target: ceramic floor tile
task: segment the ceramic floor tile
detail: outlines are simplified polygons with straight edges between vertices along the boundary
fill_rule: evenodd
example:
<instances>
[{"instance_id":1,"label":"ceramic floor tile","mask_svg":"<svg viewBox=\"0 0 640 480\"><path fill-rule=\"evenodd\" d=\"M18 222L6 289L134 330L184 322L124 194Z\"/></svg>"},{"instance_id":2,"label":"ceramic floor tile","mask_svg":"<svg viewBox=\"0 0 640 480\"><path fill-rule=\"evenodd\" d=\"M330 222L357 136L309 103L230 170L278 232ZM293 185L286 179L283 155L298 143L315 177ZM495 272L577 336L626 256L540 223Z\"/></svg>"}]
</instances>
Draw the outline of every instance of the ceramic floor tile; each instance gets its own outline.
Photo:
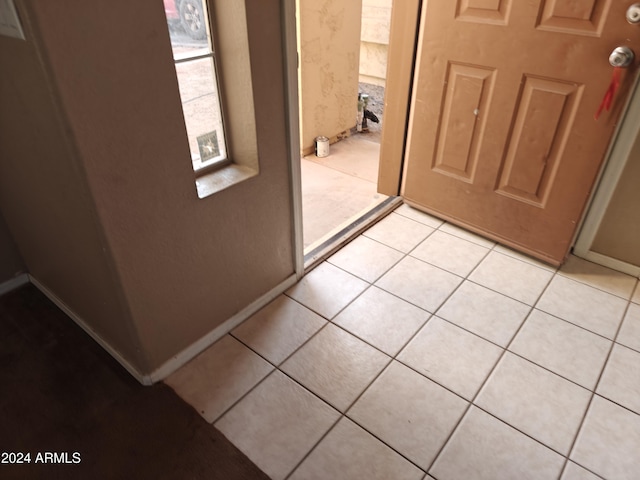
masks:
<instances>
[{"instance_id":1,"label":"ceramic floor tile","mask_svg":"<svg viewBox=\"0 0 640 480\"><path fill-rule=\"evenodd\" d=\"M529 263L518 260L512 257L495 252L491 252L471 274L469 279L488 288L530 305L535 303L553 275L550 271L537 267Z\"/></svg>"},{"instance_id":2,"label":"ceramic floor tile","mask_svg":"<svg viewBox=\"0 0 640 480\"><path fill-rule=\"evenodd\" d=\"M632 297L632 302L639 304L640 304L640 283L638 283Z\"/></svg>"},{"instance_id":3,"label":"ceramic floor tile","mask_svg":"<svg viewBox=\"0 0 640 480\"><path fill-rule=\"evenodd\" d=\"M632 303L629 306L622 325L616 339L617 342L630 348L640 351L640 305Z\"/></svg>"},{"instance_id":4,"label":"ceramic floor tile","mask_svg":"<svg viewBox=\"0 0 640 480\"><path fill-rule=\"evenodd\" d=\"M393 212L375 225L364 232L364 235L402 252L407 253L414 248L435 230L431 227Z\"/></svg>"},{"instance_id":5,"label":"ceramic floor tile","mask_svg":"<svg viewBox=\"0 0 640 480\"><path fill-rule=\"evenodd\" d=\"M328 259L328 262L348 272L369 282L374 282L402 258L404 254L394 249L369 238L364 236L359 236Z\"/></svg>"},{"instance_id":6,"label":"ceramic floor tile","mask_svg":"<svg viewBox=\"0 0 640 480\"><path fill-rule=\"evenodd\" d=\"M438 312L439 316L456 324L486 339L505 347L509 343L531 309L530 306L471 282L465 281L441 308Z\"/></svg>"},{"instance_id":7,"label":"ceramic floor tile","mask_svg":"<svg viewBox=\"0 0 640 480\"><path fill-rule=\"evenodd\" d=\"M239 339L248 346L277 366L306 341L326 323L325 319L285 295L279 297L232 331L232 335Z\"/></svg>"},{"instance_id":8,"label":"ceramic floor tile","mask_svg":"<svg viewBox=\"0 0 640 480\"><path fill-rule=\"evenodd\" d=\"M577 257L571 254L565 263L558 272L561 275L621 297L627 300L631 297L636 283L636 278Z\"/></svg>"},{"instance_id":9,"label":"ceramic floor tile","mask_svg":"<svg viewBox=\"0 0 640 480\"><path fill-rule=\"evenodd\" d=\"M439 307L462 281L462 278L414 258L406 257L376 282L377 286L414 304L432 313L436 311Z\"/></svg>"},{"instance_id":10,"label":"ceramic floor tile","mask_svg":"<svg viewBox=\"0 0 640 480\"><path fill-rule=\"evenodd\" d=\"M423 469L427 469L463 414L468 404L462 399L410 369L394 361L368 389L349 411L348 416L364 428Z\"/></svg>"},{"instance_id":11,"label":"ceramic floor tile","mask_svg":"<svg viewBox=\"0 0 640 480\"><path fill-rule=\"evenodd\" d=\"M286 294L329 320L332 318L349 303L369 286L366 282L328 263L324 262L309 273L299 282L288 290Z\"/></svg>"},{"instance_id":12,"label":"ceramic floor tile","mask_svg":"<svg viewBox=\"0 0 640 480\"><path fill-rule=\"evenodd\" d=\"M425 213L413 208L406 204L402 204L401 206L397 208L394 212L408 218L412 219L421 223L429 226L433 228L438 228L445 222L440 219Z\"/></svg>"},{"instance_id":13,"label":"ceramic floor tile","mask_svg":"<svg viewBox=\"0 0 640 480\"><path fill-rule=\"evenodd\" d=\"M573 461L606 479L627 480L637 480L640 467L640 416L596 395L593 400L570 457Z\"/></svg>"},{"instance_id":14,"label":"ceramic floor tile","mask_svg":"<svg viewBox=\"0 0 640 480\"><path fill-rule=\"evenodd\" d=\"M612 351L596 391L600 395L640 414L640 353L620 345L615 344Z\"/></svg>"},{"instance_id":15,"label":"ceramic floor tile","mask_svg":"<svg viewBox=\"0 0 640 480\"><path fill-rule=\"evenodd\" d=\"M341 411L345 411L392 359L352 335L337 327L330 324L323 329L281 366L282 370L304 386Z\"/></svg>"},{"instance_id":16,"label":"ceramic floor tile","mask_svg":"<svg viewBox=\"0 0 640 480\"><path fill-rule=\"evenodd\" d=\"M591 392L508 352L502 359L481 391L474 403L481 408L504 421L510 425L564 455L568 454L591 397Z\"/></svg>"},{"instance_id":17,"label":"ceramic floor tile","mask_svg":"<svg viewBox=\"0 0 640 480\"><path fill-rule=\"evenodd\" d=\"M538 303L536 308L556 316L613 340L624 313L627 305L627 301L598 289L575 281L565 277L556 275Z\"/></svg>"},{"instance_id":18,"label":"ceramic floor tile","mask_svg":"<svg viewBox=\"0 0 640 480\"><path fill-rule=\"evenodd\" d=\"M481 246L491 249L495 244L493 241L471 232L465 229L449 223L444 223L439 229L439 230L469 241Z\"/></svg>"},{"instance_id":19,"label":"ceramic floor tile","mask_svg":"<svg viewBox=\"0 0 640 480\"><path fill-rule=\"evenodd\" d=\"M455 274L464 277L468 275L488 253L489 249L476 244L441 231L436 231L411 252L412 256Z\"/></svg>"},{"instance_id":20,"label":"ceramic floor tile","mask_svg":"<svg viewBox=\"0 0 640 480\"><path fill-rule=\"evenodd\" d=\"M336 317L333 322L342 327L391 356L395 356L400 350L428 319L431 314L396 297L376 287L372 286L359 297Z\"/></svg>"},{"instance_id":21,"label":"ceramic floor tile","mask_svg":"<svg viewBox=\"0 0 640 480\"><path fill-rule=\"evenodd\" d=\"M423 478L424 472L419 469L367 432L346 418L342 418L293 474L290 480L325 480L330 479L353 480L367 479L372 480L386 480L394 478L398 479L419 480Z\"/></svg>"},{"instance_id":22,"label":"ceramic floor tile","mask_svg":"<svg viewBox=\"0 0 640 480\"><path fill-rule=\"evenodd\" d=\"M340 417L338 412L277 370L246 396L219 420L215 425L233 444L243 452L263 471L273 479L284 479Z\"/></svg>"},{"instance_id":23,"label":"ceramic floor tile","mask_svg":"<svg viewBox=\"0 0 640 480\"><path fill-rule=\"evenodd\" d=\"M587 388L593 391L601 373L610 350L612 342L588 331L535 309L529 317L508 349L531 361Z\"/></svg>"},{"instance_id":24,"label":"ceramic floor tile","mask_svg":"<svg viewBox=\"0 0 640 480\"><path fill-rule=\"evenodd\" d=\"M208 422L212 422L216 419L273 370L274 367L231 336L227 335L167 378L164 382L172 387L177 394L203 416Z\"/></svg>"},{"instance_id":25,"label":"ceramic floor tile","mask_svg":"<svg viewBox=\"0 0 640 480\"><path fill-rule=\"evenodd\" d=\"M567 462L564 472L560 480L599 480L599 477L580 466L572 462Z\"/></svg>"},{"instance_id":26,"label":"ceramic floor tile","mask_svg":"<svg viewBox=\"0 0 640 480\"><path fill-rule=\"evenodd\" d=\"M429 473L439 480L459 480L463 479L484 480L549 480L558 478L564 462L563 457L518 431L473 406L469 411L435 463Z\"/></svg>"},{"instance_id":27,"label":"ceramic floor tile","mask_svg":"<svg viewBox=\"0 0 640 480\"><path fill-rule=\"evenodd\" d=\"M472 400L503 352L502 349L468 332L437 317L433 317L398 356L398 360L413 368L424 375L460 395L468 400Z\"/></svg>"},{"instance_id":28,"label":"ceramic floor tile","mask_svg":"<svg viewBox=\"0 0 640 480\"><path fill-rule=\"evenodd\" d=\"M554 266L534 258L528 255L514 250L505 246L501 245L496 245L493 250L496 252L512 257L541 268L554 272L558 269Z\"/></svg>"}]
</instances>

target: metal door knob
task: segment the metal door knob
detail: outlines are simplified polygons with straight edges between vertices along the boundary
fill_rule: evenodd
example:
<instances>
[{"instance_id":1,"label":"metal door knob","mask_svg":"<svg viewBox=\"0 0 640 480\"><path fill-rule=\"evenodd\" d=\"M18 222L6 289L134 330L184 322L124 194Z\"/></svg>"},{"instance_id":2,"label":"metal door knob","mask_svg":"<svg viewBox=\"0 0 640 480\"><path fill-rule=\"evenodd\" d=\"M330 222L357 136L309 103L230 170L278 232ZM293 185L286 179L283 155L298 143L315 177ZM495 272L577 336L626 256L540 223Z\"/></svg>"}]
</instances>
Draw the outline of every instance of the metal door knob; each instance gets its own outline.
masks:
<instances>
[{"instance_id":1,"label":"metal door knob","mask_svg":"<svg viewBox=\"0 0 640 480\"><path fill-rule=\"evenodd\" d=\"M615 48L609 57L609 62L611 66L616 67L627 67L631 65L635 59L635 55L633 51L628 47L624 46L619 47Z\"/></svg>"},{"instance_id":2,"label":"metal door knob","mask_svg":"<svg viewBox=\"0 0 640 480\"><path fill-rule=\"evenodd\" d=\"M636 3L631 5L628 9L626 13L626 18L629 23L634 24L640 24L640 3Z\"/></svg>"}]
</instances>

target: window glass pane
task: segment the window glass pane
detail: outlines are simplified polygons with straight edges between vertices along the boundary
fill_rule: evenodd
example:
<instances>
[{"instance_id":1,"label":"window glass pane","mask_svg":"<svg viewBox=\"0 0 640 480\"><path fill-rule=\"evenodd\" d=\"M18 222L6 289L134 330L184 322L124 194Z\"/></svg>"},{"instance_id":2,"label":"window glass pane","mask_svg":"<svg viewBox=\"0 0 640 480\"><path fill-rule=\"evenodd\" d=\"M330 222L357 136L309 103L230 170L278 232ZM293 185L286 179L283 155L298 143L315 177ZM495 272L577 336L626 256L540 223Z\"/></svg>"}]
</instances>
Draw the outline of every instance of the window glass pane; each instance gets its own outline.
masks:
<instances>
[{"instance_id":1,"label":"window glass pane","mask_svg":"<svg viewBox=\"0 0 640 480\"><path fill-rule=\"evenodd\" d=\"M215 68L206 1L200 0L164 0L164 6L167 19L180 90L180 93L193 166L196 170L227 160L227 155L222 120L220 99Z\"/></svg>"},{"instance_id":2,"label":"window glass pane","mask_svg":"<svg viewBox=\"0 0 640 480\"><path fill-rule=\"evenodd\" d=\"M226 159L226 149L222 123L222 118L213 58L205 58L176 64L179 85L189 143L194 169L205 167Z\"/></svg>"},{"instance_id":3,"label":"window glass pane","mask_svg":"<svg viewBox=\"0 0 640 480\"><path fill-rule=\"evenodd\" d=\"M204 49L206 53L211 51L211 45L208 27L206 5L200 0L164 0L164 6L167 19L174 56L175 57L191 52Z\"/></svg>"}]
</instances>

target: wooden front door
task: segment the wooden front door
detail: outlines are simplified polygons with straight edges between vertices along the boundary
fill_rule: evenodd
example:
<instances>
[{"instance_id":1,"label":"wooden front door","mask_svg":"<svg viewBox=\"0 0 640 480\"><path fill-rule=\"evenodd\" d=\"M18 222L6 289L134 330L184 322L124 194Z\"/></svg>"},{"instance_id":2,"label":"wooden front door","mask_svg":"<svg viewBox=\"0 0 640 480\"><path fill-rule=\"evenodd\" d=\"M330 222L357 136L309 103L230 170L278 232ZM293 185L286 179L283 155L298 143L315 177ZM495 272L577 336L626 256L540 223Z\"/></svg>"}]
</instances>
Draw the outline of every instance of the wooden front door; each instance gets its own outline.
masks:
<instances>
[{"instance_id":1,"label":"wooden front door","mask_svg":"<svg viewBox=\"0 0 640 480\"><path fill-rule=\"evenodd\" d=\"M578 223L600 168L635 72L633 65L622 74L622 86L611 109L595 121L594 116L611 80L613 70L608 61L609 54L616 46L627 45L640 51L640 26L628 24L625 15L629 0L429 0L423 2L419 32L401 193L407 203L554 264L560 264L567 255Z\"/></svg>"}]
</instances>

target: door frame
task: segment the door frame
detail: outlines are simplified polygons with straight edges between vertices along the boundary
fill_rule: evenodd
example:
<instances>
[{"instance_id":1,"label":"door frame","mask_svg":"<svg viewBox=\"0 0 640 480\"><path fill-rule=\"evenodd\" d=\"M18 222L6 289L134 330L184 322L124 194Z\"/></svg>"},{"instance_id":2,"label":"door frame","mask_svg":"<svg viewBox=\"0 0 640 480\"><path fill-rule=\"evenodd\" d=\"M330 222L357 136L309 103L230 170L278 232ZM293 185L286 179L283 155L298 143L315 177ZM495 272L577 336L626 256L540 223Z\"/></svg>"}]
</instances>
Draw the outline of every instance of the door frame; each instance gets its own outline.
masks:
<instances>
[{"instance_id":1,"label":"door frame","mask_svg":"<svg viewBox=\"0 0 640 480\"><path fill-rule=\"evenodd\" d=\"M299 281L304 275L304 253L301 168L300 156L299 107L298 62L296 23L296 0L281 0L281 7L284 29L283 33L285 73L285 100L287 112L288 147L289 151L288 160L289 164L291 197L292 206L291 215L293 227L292 241L293 245L295 274Z\"/></svg>"},{"instance_id":2,"label":"door frame","mask_svg":"<svg viewBox=\"0 0 640 480\"><path fill-rule=\"evenodd\" d=\"M617 187L621 176L630 157L630 152L637 136L640 132L640 76L637 76L626 106L623 112L617 129L610 143L603 165L600 176L594 187L592 195L588 203L576 237L574 241L573 253L577 256L593 262L634 276L640 276L640 267L596 252L590 249L600 228L608 207Z\"/></svg>"},{"instance_id":3,"label":"door frame","mask_svg":"<svg viewBox=\"0 0 640 480\"><path fill-rule=\"evenodd\" d=\"M378 191L387 195L400 195L404 171L407 136L410 124L411 103L419 27L426 14L422 8L424 0L408 0L404 2L394 2L391 14L391 22L387 79L388 85L394 88L387 88L385 102L385 123L383 127L383 136L386 140L381 146ZM635 266L591 251L592 244L626 163L629 151L636 135L640 130L640 74L636 74L634 85L621 115L619 123L610 141L597 179L593 186L592 193L585 206L571 245L576 255L596 263L636 276L640 276L640 267Z\"/></svg>"},{"instance_id":4,"label":"door frame","mask_svg":"<svg viewBox=\"0 0 640 480\"><path fill-rule=\"evenodd\" d=\"M381 143L378 180L378 192L390 196L396 196L400 195L410 110L419 28L422 11L423 0L405 0L393 2L391 14L390 32L387 65L387 76L384 101L385 117L382 129L382 137L385 141Z\"/></svg>"}]
</instances>

